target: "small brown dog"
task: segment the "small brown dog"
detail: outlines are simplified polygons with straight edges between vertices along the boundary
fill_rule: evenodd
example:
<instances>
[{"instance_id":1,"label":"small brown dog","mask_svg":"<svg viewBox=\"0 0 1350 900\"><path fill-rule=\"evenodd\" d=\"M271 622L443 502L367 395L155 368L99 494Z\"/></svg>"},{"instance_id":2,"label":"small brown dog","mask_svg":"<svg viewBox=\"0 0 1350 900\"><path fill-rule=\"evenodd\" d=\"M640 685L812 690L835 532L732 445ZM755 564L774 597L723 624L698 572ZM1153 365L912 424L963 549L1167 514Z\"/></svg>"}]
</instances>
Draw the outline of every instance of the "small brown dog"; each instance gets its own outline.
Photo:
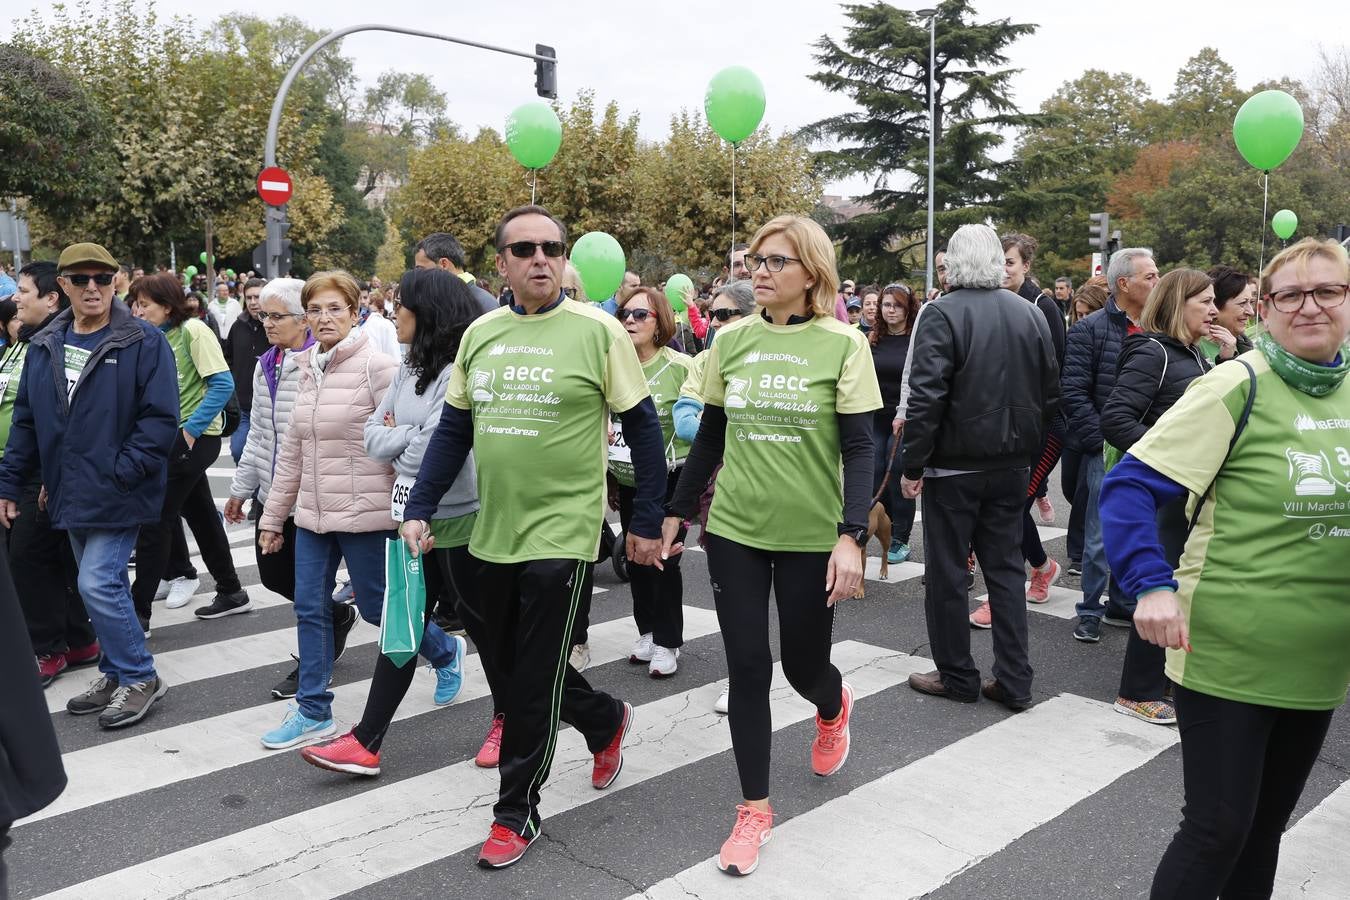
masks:
<instances>
[{"instance_id":1,"label":"small brown dog","mask_svg":"<svg viewBox=\"0 0 1350 900\"><path fill-rule=\"evenodd\" d=\"M874 502L869 513L868 530L868 545L874 536L879 540L882 550L880 557L880 580L887 580L889 563L887 555L889 551L892 537L892 521L882 502ZM865 576L860 582L854 597L859 600L864 597ZM867 544L860 548L864 572L865 574L867 557Z\"/></svg>"}]
</instances>

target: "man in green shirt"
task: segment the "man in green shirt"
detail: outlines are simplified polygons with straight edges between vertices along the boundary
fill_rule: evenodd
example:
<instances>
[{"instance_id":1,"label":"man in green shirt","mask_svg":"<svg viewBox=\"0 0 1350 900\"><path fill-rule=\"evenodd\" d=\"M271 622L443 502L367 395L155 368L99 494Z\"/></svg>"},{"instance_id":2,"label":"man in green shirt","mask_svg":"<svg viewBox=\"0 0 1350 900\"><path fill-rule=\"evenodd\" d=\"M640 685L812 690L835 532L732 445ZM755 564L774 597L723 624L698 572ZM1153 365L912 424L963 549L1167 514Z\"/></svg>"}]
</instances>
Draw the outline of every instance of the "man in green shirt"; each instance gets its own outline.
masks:
<instances>
[{"instance_id":1,"label":"man in green shirt","mask_svg":"<svg viewBox=\"0 0 1350 900\"><path fill-rule=\"evenodd\" d=\"M428 520L473 448L483 514L476 520L468 549L478 569L472 584L456 585L467 605L483 618L493 639L478 652L492 656L507 683L499 767L501 785L492 828L477 862L484 868L501 868L517 862L540 833L539 792L550 771L559 718L580 730L594 756L593 787L603 790L616 779L622 764L622 741L633 719L631 706L594 689L567 663L577 611L590 591L590 574L604 517L608 412L618 415L632 455L637 490L628 540L628 558L642 565L658 565L666 474L660 423L631 339L614 317L562 295L567 235L564 225L540 206L524 206L507 213L495 233L498 272L510 284L516 302L476 319L465 332L453 368L444 409L406 506L402 536L415 553L432 549Z\"/></svg>"}]
</instances>

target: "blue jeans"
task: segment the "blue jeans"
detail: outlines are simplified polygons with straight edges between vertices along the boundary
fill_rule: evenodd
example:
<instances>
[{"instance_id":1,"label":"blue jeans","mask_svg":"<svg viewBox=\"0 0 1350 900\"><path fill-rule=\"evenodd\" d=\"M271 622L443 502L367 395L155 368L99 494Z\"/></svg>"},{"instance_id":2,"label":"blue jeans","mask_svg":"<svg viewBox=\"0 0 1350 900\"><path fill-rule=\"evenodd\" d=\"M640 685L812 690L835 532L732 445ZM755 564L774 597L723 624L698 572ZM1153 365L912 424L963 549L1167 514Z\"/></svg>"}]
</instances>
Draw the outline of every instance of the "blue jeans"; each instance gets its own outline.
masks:
<instances>
[{"instance_id":1,"label":"blue jeans","mask_svg":"<svg viewBox=\"0 0 1350 900\"><path fill-rule=\"evenodd\" d=\"M331 719L332 692L327 689L333 663L333 593L338 565L345 559L355 593L356 605L363 619L376 626L380 623L385 586L385 541L396 537L395 531L359 533L319 533L297 527L295 545L295 609L299 650L299 675L296 699L300 710L309 720ZM450 665L454 657L454 643L438 626L425 629L419 651L435 667Z\"/></svg>"},{"instance_id":2,"label":"blue jeans","mask_svg":"<svg viewBox=\"0 0 1350 900\"><path fill-rule=\"evenodd\" d=\"M102 674L120 684L126 685L153 680L156 676L153 657L147 649L144 634L136 615L127 571L129 559L137 539L139 527L134 526L118 529L71 529L67 531L78 567L78 588L102 650L99 668Z\"/></svg>"},{"instance_id":3,"label":"blue jeans","mask_svg":"<svg viewBox=\"0 0 1350 900\"><path fill-rule=\"evenodd\" d=\"M891 424L893 416L874 415L874 468L873 495L879 488L887 470L887 462L891 461L890 477L883 495L880 499L892 521L892 544L910 544L917 508L916 500L904 498L900 490L901 468L900 462L903 452L903 438L893 460L890 460L890 449L895 440Z\"/></svg>"},{"instance_id":4,"label":"blue jeans","mask_svg":"<svg viewBox=\"0 0 1350 900\"><path fill-rule=\"evenodd\" d=\"M243 412L238 426L229 438L230 452L235 464L238 464L242 455L250 428L250 417L248 412Z\"/></svg>"},{"instance_id":5,"label":"blue jeans","mask_svg":"<svg viewBox=\"0 0 1350 900\"><path fill-rule=\"evenodd\" d=\"M1076 606L1076 615L1100 618L1108 610L1115 616L1131 616L1136 605L1133 600L1125 597L1123 592L1110 576L1105 550L1099 510L1099 503L1104 471L1102 451L1083 453L1081 468L1087 487L1085 514L1085 528L1081 583L1084 598ZM1108 593L1108 602L1104 608L1101 601L1102 593Z\"/></svg>"}]
</instances>

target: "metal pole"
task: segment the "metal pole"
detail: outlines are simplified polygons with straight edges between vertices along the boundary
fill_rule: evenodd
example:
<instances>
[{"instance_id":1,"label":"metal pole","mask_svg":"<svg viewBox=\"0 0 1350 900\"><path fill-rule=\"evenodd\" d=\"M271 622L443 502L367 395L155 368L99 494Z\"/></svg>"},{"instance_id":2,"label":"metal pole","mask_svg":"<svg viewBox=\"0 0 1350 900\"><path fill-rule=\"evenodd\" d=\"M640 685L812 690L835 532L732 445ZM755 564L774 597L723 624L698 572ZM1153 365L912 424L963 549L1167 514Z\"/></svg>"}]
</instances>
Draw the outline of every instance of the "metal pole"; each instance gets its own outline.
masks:
<instances>
[{"instance_id":1,"label":"metal pole","mask_svg":"<svg viewBox=\"0 0 1350 900\"><path fill-rule=\"evenodd\" d=\"M935 50L936 9L930 19L929 97L929 110L928 183L927 236L926 245L926 279L925 298L931 293L933 287L934 265L934 199L935 191L934 172L936 115L935 100L935 69L936 65Z\"/></svg>"},{"instance_id":2,"label":"metal pole","mask_svg":"<svg viewBox=\"0 0 1350 900\"><path fill-rule=\"evenodd\" d=\"M22 246L22 230L18 217L16 200L10 199L9 204L13 233L13 258L16 277L19 270L23 267Z\"/></svg>"}]
</instances>

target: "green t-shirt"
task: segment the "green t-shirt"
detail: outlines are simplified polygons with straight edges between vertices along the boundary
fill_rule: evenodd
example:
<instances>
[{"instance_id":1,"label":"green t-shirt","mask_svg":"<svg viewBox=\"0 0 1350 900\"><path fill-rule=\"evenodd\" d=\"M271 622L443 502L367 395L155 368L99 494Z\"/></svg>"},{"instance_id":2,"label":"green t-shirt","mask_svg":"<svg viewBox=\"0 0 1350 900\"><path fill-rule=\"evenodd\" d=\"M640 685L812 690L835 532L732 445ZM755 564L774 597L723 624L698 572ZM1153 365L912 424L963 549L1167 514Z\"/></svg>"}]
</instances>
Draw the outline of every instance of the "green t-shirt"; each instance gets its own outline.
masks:
<instances>
[{"instance_id":1,"label":"green t-shirt","mask_svg":"<svg viewBox=\"0 0 1350 900\"><path fill-rule=\"evenodd\" d=\"M473 528L478 512L471 512L460 516L442 519L433 519L429 524L435 540L434 546L438 549L446 549L467 546L470 541Z\"/></svg>"},{"instance_id":2,"label":"green t-shirt","mask_svg":"<svg viewBox=\"0 0 1350 900\"><path fill-rule=\"evenodd\" d=\"M705 367L711 351L706 350L692 358L686 379L680 390L680 397L692 399L703 405L703 399L701 393Z\"/></svg>"},{"instance_id":3,"label":"green t-shirt","mask_svg":"<svg viewBox=\"0 0 1350 900\"><path fill-rule=\"evenodd\" d=\"M1214 483L1176 571L1178 604L1188 620L1192 652L1167 651L1167 676L1193 690L1236 701L1293 709L1330 709L1344 702L1350 677L1350 449L1350 385L1318 399L1289 387L1273 372L1258 351L1241 355L1257 373L1257 393L1248 423L1225 464L1224 458L1248 393L1248 370L1240 364L1225 364L1193 382L1183 396L1130 451L1134 457L1191 491L1192 499Z\"/></svg>"},{"instance_id":4,"label":"green t-shirt","mask_svg":"<svg viewBox=\"0 0 1350 900\"><path fill-rule=\"evenodd\" d=\"M6 347L0 361L0 456L3 456L11 427L15 400L21 378L24 360L29 346L27 340Z\"/></svg>"},{"instance_id":5,"label":"green t-shirt","mask_svg":"<svg viewBox=\"0 0 1350 900\"><path fill-rule=\"evenodd\" d=\"M867 339L859 330L826 315L801 324L778 326L755 314L723 327L707 354L701 393L706 403L724 407L728 419L724 465L719 475L707 525L709 532L755 548L785 551L830 551L837 542L842 509L841 460L837 414L870 412L883 406Z\"/></svg>"},{"instance_id":6,"label":"green t-shirt","mask_svg":"<svg viewBox=\"0 0 1350 900\"><path fill-rule=\"evenodd\" d=\"M203 401L206 391L205 377L229 370L215 332L199 319L189 319L164 334L175 356L180 404L180 427L185 424ZM203 433L203 437L218 435L223 431L224 419L222 411Z\"/></svg>"},{"instance_id":7,"label":"green t-shirt","mask_svg":"<svg viewBox=\"0 0 1350 900\"><path fill-rule=\"evenodd\" d=\"M688 456L689 444L677 438L674 431L673 407L688 376L693 359L669 347L664 347L641 366L660 421L665 456L671 468L680 463ZM621 484L631 487L636 486L629 448L623 438L621 424L616 418L610 425L614 432L614 439L609 448L609 469Z\"/></svg>"},{"instance_id":8,"label":"green t-shirt","mask_svg":"<svg viewBox=\"0 0 1350 900\"><path fill-rule=\"evenodd\" d=\"M649 394L631 339L615 317L576 301L566 300L544 314L521 315L504 306L475 320L464 333L445 398L452 406L472 411L478 487L482 508L489 513L477 517L470 545L471 553L488 562L509 563L540 559L595 559L605 510L608 411L626 412Z\"/></svg>"}]
</instances>

